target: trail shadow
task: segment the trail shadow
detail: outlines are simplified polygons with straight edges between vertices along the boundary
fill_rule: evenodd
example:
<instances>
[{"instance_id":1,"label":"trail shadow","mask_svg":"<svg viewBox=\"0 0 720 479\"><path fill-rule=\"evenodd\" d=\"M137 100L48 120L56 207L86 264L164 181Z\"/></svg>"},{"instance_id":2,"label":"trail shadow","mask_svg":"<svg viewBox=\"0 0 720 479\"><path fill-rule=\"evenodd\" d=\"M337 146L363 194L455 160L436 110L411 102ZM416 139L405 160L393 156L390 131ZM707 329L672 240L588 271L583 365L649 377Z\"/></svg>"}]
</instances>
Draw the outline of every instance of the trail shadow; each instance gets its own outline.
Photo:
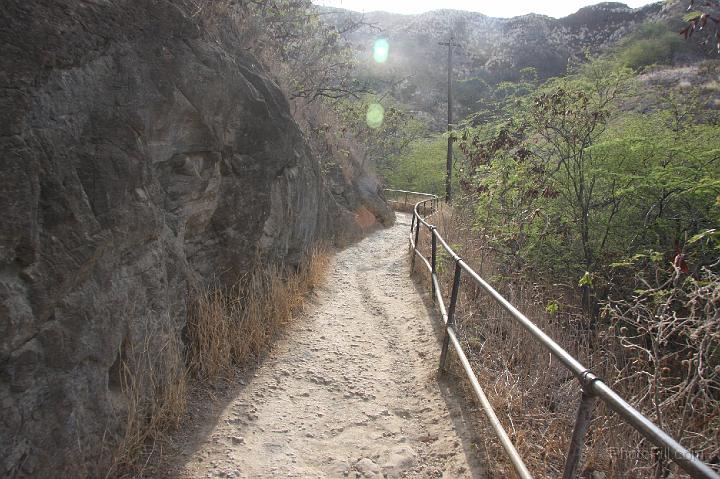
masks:
<instances>
[{"instance_id":1,"label":"trail shadow","mask_svg":"<svg viewBox=\"0 0 720 479\"><path fill-rule=\"evenodd\" d=\"M148 479L173 479L196 476L191 467L204 447L213 448L222 445L212 437L229 407L233 407L236 416L250 415L254 413L252 405L263 399L253 398L246 394L246 389L252 392L255 381L262 380L257 374L262 368L273 365L274 360L272 353L281 342L298 334L310 321L318 306L318 295L326 287L324 283L306 297L306 307L270 341L269 346L257 360L249 362L238 368L231 378L212 381L207 384L196 383L191 386L188 396L187 411L178 428L170 432L168 440L162 443L162 454L153 454L140 477ZM335 254L350 247L371 239L386 230L380 226L366 230L362 239L334 250ZM244 436L252 421L245 423L233 423L237 436ZM247 403L238 404L239 397L247 397ZM407 217L400 215L400 221L405 221Z\"/></svg>"},{"instance_id":2,"label":"trail shadow","mask_svg":"<svg viewBox=\"0 0 720 479\"><path fill-rule=\"evenodd\" d=\"M245 388L251 388L254 382L261 379L256 373L272 359L272 352L280 342L296 333L306 325L316 300L316 291L307 298L308 310L298 314L296 319L276 334L268 347L257 360L250 361L238 367L232 377L215 380L207 384L196 382L191 386L188 394L186 412L179 425L162 444L162 453L151 456L144 471L139 477L146 479L175 479L196 476L188 466L195 460L203 447L208 445L217 446L221 443L214 444L212 434L217 428L228 406L238 407L237 399L244 395ZM244 424L238 424L236 430L237 436L244 436L245 428L251 426L251 420ZM247 410L239 412L252 414L252 403L247 403Z\"/></svg>"},{"instance_id":3,"label":"trail shadow","mask_svg":"<svg viewBox=\"0 0 720 479\"><path fill-rule=\"evenodd\" d=\"M485 418L481 411L463 385L466 378L457 374L450 366L449 371L441 373L439 369L436 377L439 390L444 400L455 431L460 438L465 455L471 468L471 476L476 479L485 479L493 477L489 472L491 468L485 445L486 439L480 432L478 426ZM438 366L445 329L439 312L434 305L431 294L425 286L419 282L420 276L412 273L414 287L431 322L431 326L438 345L436 358ZM448 353L447 365L454 362L454 352L451 344ZM408 257L408 271L410 270ZM419 262L415 264L422 266Z\"/></svg>"},{"instance_id":4,"label":"trail shadow","mask_svg":"<svg viewBox=\"0 0 720 479\"><path fill-rule=\"evenodd\" d=\"M142 477L149 479L163 479L195 477L193 466L203 448L213 449L222 445L212 438L229 407L237 407L237 398L246 395L246 388L252 388L255 382L263 379L255 376L261 368L271 365L274 360L271 353L278 343L292 336L305 327L316 305L317 293L313 293L308 299L308 308L275 337L269 349L256 361L247 364L230 379L199 387L195 386L190 394L186 416L167 444L163 445L165 449L161 457L154 457ZM468 462L470 476L475 479L484 479L491 476L484 438L479 427L484 418L463 386L465 379L451 372L436 377L439 392L445 402L453 428L456 432ZM430 326L438 344L435 358L439 358L441 344L444 334L444 328L425 288L417 280L412 283L419 297L413 300L421 300L431 322ZM398 217L398 223L409 230L410 216L400 213ZM252 425L238 424L236 432L239 436L245 436L245 428ZM248 398L248 408L258 399ZM371 237L376 231L365 238Z\"/></svg>"}]
</instances>

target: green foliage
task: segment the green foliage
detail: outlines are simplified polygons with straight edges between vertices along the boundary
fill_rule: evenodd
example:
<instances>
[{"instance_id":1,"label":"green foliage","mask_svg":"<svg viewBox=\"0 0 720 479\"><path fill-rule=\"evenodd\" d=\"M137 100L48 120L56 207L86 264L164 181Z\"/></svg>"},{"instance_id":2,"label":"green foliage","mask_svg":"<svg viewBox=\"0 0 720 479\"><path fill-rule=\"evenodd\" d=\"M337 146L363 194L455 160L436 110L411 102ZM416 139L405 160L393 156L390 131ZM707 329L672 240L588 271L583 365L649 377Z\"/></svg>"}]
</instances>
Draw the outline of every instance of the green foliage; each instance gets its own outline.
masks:
<instances>
[{"instance_id":1,"label":"green foliage","mask_svg":"<svg viewBox=\"0 0 720 479\"><path fill-rule=\"evenodd\" d=\"M554 300L548 303L545 308L547 313L551 315L556 315L560 309L560 305L558 301Z\"/></svg>"},{"instance_id":2,"label":"green foliage","mask_svg":"<svg viewBox=\"0 0 720 479\"><path fill-rule=\"evenodd\" d=\"M555 263L592 272L597 257L604 252L610 231L602 227L613 221L617 211L623 182L604 163L604 158L594 154L593 150L629 89L629 72L606 61L596 60L585 66L578 74L555 80L516 100L508 108L512 118L500 123L495 133L487 140L487 131L481 132L471 128L465 131L461 147L466 154L468 174L464 180L465 190L472 194L480 218L478 222L486 228L498 223L489 236L496 239L495 247L512 255L523 253L535 258L546 269L556 269Z\"/></svg>"},{"instance_id":3,"label":"green foliage","mask_svg":"<svg viewBox=\"0 0 720 479\"><path fill-rule=\"evenodd\" d=\"M715 124L695 123L689 113L699 107L686 97L669 94L655 111L647 113L627 113L609 128L595 151L604 158L614 158L617 162L618 174L624 175L626 182L623 193L626 198L623 207L625 225L632 216L637 219L630 224L639 230L636 237L622 239L630 244L616 244L616 250L629 246L635 249L670 249L668 244L688 233L692 234L717 225L720 218L715 200L720 189L718 158L720 154L719 127Z\"/></svg>"},{"instance_id":4,"label":"green foliage","mask_svg":"<svg viewBox=\"0 0 720 479\"><path fill-rule=\"evenodd\" d=\"M463 116L471 115L477 108L479 103L485 100L492 91L489 84L481 78L475 77L469 78L462 78L455 81L454 86L454 95L456 107L460 109L460 115Z\"/></svg>"},{"instance_id":5,"label":"green foliage","mask_svg":"<svg viewBox=\"0 0 720 479\"><path fill-rule=\"evenodd\" d=\"M626 110L632 98L640 95L630 72L611 59L595 60L582 67L577 73L551 81L506 103L505 117L499 117L492 126L465 128L460 146L466 156L462 182L466 205L474 209L478 233L509 261L557 277L581 278L578 285L597 289L622 273L622 268L641 260L650 265L663 257L666 263L679 255L682 266L692 272L718 257L713 240L720 220L720 127L709 111L699 116L702 107L692 94L643 90L643 113Z\"/></svg>"},{"instance_id":6,"label":"green foliage","mask_svg":"<svg viewBox=\"0 0 720 479\"><path fill-rule=\"evenodd\" d=\"M514 82L508 81L501 82L492 88L485 82L481 80L482 97L472 103L479 110L467 115L466 119L460 122L460 128L476 125L481 125L507 119L507 114L522 104L524 98L531 92L537 89L539 82L536 68L528 67L520 70L519 80Z\"/></svg>"},{"instance_id":7,"label":"green foliage","mask_svg":"<svg viewBox=\"0 0 720 479\"><path fill-rule=\"evenodd\" d=\"M445 191L446 162L447 150L447 138L441 134L432 138L417 140L411 144L405 153L391 156L388 161L379 168L379 173L386 179L388 186L392 188L441 194Z\"/></svg>"},{"instance_id":8,"label":"green foliage","mask_svg":"<svg viewBox=\"0 0 720 479\"><path fill-rule=\"evenodd\" d=\"M720 230L713 228L712 229L708 229L694 235L688 241L689 244L692 244L700 242L704 240L711 242L715 244L715 248L720 248Z\"/></svg>"},{"instance_id":9,"label":"green foliage","mask_svg":"<svg viewBox=\"0 0 720 479\"><path fill-rule=\"evenodd\" d=\"M592 279L592 275L587 270L583 275L578 282L578 286L592 286L593 282Z\"/></svg>"},{"instance_id":10,"label":"green foliage","mask_svg":"<svg viewBox=\"0 0 720 479\"><path fill-rule=\"evenodd\" d=\"M386 99L380 99L374 95L366 95L358 100L351 99L335 102L334 107L340 119L354 139L364 145L366 154L374 163L380 171L385 171L387 167L387 158L392 155L398 155L405 151L411 143L425 134L426 130L425 125L414 117L400 105ZM372 116L372 122L368 122L368 111L376 113Z\"/></svg>"},{"instance_id":11,"label":"green foliage","mask_svg":"<svg viewBox=\"0 0 720 479\"><path fill-rule=\"evenodd\" d=\"M616 55L621 64L637 70L650 65L659 64L671 64L674 55L687 49L687 45L680 36L663 23L649 23L643 25L637 32L621 42Z\"/></svg>"},{"instance_id":12,"label":"green foliage","mask_svg":"<svg viewBox=\"0 0 720 479\"><path fill-rule=\"evenodd\" d=\"M699 11L692 11L687 13L682 17L682 18L684 22L688 22L696 19L702 16L703 12Z\"/></svg>"}]
</instances>

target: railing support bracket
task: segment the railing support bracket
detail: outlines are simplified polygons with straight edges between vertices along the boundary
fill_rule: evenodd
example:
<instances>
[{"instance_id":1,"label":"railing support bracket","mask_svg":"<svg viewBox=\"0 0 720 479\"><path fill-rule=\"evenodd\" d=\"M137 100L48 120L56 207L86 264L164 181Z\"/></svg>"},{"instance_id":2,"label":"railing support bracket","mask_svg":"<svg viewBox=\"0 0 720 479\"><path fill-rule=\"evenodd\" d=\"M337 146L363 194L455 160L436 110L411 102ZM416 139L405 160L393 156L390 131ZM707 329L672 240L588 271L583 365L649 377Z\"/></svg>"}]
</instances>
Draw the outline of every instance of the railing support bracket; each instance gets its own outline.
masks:
<instances>
[{"instance_id":1,"label":"railing support bracket","mask_svg":"<svg viewBox=\"0 0 720 479\"><path fill-rule=\"evenodd\" d=\"M586 434L592 419L592 412L595 406L596 401L596 397L588 392L583 388L581 394L581 399L578 408L574 427L568 449L564 471L563 479L577 479L580 468Z\"/></svg>"},{"instance_id":2,"label":"railing support bracket","mask_svg":"<svg viewBox=\"0 0 720 479\"><path fill-rule=\"evenodd\" d=\"M445 331L440 358L439 369L441 373L446 371L446 362L450 338L448 328L453 327L455 323L455 313L461 277L462 271L460 264L461 259L458 256L455 262L455 270L452 291L448 311L448 318L445 327Z\"/></svg>"}]
</instances>

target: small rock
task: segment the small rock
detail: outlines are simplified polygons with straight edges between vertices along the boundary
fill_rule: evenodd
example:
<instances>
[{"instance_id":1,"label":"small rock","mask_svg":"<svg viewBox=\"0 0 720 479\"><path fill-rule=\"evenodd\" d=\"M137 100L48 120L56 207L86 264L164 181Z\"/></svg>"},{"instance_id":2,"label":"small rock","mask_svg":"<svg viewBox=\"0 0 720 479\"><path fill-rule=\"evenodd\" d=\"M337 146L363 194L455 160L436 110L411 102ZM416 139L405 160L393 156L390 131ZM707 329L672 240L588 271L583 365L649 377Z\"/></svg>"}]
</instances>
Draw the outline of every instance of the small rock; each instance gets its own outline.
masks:
<instances>
[{"instance_id":1,"label":"small rock","mask_svg":"<svg viewBox=\"0 0 720 479\"><path fill-rule=\"evenodd\" d=\"M368 458L362 458L355 464L354 468L364 477L368 478L372 478L380 475L380 467L374 462Z\"/></svg>"},{"instance_id":2,"label":"small rock","mask_svg":"<svg viewBox=\"0 0 720 479\"><path fill-rule=\"evenodd\" d=\"M237 445L241 444L245 444L245 440L244 437L240 436L232 436L231 439L232 443Z\"/></svg>"},{"instance_id":3,"label":"small rock","mask_svg":"<svg viewBox=\"0 0 720 479\"><path fill-rule=\"evenodd\" d=\"M386 477L391 478L400 477L402 473L411 469L417 465L417 454L409 445L403 445L394 449L383 466L382 470Z\"/></svg>"}]
</instances>

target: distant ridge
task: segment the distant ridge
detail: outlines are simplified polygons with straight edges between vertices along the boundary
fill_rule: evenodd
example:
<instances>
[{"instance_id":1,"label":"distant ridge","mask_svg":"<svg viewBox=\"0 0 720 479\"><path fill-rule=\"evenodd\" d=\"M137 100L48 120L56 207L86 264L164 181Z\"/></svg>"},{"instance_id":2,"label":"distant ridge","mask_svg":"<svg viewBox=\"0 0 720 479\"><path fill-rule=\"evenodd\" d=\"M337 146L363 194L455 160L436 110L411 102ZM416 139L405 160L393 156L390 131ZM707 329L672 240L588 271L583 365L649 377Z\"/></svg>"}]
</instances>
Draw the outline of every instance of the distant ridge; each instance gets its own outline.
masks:
<instances>
[{"instance_id":1,"label":"distant ridge","mask_svg":"<svg viewBox=\"0 0 720 479\"><path fill-rule=\"evenodd\" d=\"M530 14L508 18L494 18L478 12L443 9L412 15L380 12L361 13L332 7L317 7L326 14L321 16L327 22L341 24L350 20L362 20L364 26L344 36L354 47L365 76L380 86L393 83L392 97L422 115L433 125L441 126L445 115L446 51L436 44L446 39L451 29L462 46L456 53L456 77L458 81L458 118L472 111L483 94L483 88L501 81L516 80L524 68L533 67L541 79L561 75L566 71L569 60L584 58L585 53L597 54L603 52L648 22L664 22L673 30L682 17L685 5L677 1L669 4L660 1L634 9L621 2L605 2L581 8L577 12L558 19L546 15ZM369 56L369 48L379 35L389 40L391 53L388 62L382 66L374 65Z\"/></svg>"}]
</instances>

